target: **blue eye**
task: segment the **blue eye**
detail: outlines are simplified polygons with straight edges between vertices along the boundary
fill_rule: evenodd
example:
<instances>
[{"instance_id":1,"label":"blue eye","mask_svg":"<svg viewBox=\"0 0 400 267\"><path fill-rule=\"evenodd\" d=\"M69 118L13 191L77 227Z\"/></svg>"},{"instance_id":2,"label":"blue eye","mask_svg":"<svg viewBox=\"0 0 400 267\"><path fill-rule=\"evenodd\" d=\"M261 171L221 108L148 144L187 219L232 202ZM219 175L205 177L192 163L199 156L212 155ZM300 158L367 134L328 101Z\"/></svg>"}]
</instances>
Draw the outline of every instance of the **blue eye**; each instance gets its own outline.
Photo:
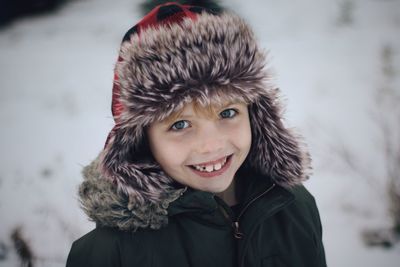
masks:
<instances>
[{"instance_id":1,"label":"blue eye","mask_svg":"<svg viewBox=\"0 0 400 267\"><path fill-rule=\"evenodd\" d=\"M232 118L236 116L237 115L237 111L234 109L227 109L223 111L220 114L221 117L224 118Z\"/></svg>"},{"instance_id":2,"label":"blue eye","mask_svg":"<svg viewBox=\"0 0 400 267\"><path fill-rule=\"evenodd\" d=\"M171 127L172 130L181 130L186 128L190 126L188 122L184 120L180 120L182 121L178 121L174 123Z\"/></svg>"}]
</instances>

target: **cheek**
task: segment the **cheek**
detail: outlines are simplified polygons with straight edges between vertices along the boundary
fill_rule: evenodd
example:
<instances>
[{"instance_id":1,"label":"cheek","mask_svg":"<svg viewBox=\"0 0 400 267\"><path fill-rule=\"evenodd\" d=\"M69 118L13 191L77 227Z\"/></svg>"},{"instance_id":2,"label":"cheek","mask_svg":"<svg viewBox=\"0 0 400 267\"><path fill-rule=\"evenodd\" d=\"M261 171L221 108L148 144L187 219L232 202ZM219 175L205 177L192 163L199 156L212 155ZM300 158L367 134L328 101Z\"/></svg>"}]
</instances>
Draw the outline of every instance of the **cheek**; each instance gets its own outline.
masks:
<instances>
[{"instance_id":1,"label":"cheek","mask_svg":"<svg viewBox=\"0 0 400 267\"><path fill-rule=\"evenodd\" d=\"M160 164L162 168L166 170L174 168L180 165L184 162L184 158L186 154L182 149L182 146L175 142L158 137L153 139L151 143L151 150L156 161Z\"/></svg>"},{"instance_id":2,"label":"cheek","mask_svg":"<svg viewBox=\"0 0 400 267\"><path fill-rule=\"evenodd\" d=\"M230 140L239 148L243 150L249 150L251 145L251 140L252 138L250 124L248 119L246 117L237 124L230 127L230 128L228 133L230 137Z\"/></svg>"},{"instance_id":3,"label":"cheek","mask_svg":"<svg viewBox=\"0 0 400 267\"><path fill-rule=\"evenodd\" d=\"M251 134L251 130L249 125L248 124L245 128L244 126L240 129L242 130L237 133L238 138L238 142L243 150L246 150L247 152L250 150L252 138Z\"/></svg>"}]
</instances>

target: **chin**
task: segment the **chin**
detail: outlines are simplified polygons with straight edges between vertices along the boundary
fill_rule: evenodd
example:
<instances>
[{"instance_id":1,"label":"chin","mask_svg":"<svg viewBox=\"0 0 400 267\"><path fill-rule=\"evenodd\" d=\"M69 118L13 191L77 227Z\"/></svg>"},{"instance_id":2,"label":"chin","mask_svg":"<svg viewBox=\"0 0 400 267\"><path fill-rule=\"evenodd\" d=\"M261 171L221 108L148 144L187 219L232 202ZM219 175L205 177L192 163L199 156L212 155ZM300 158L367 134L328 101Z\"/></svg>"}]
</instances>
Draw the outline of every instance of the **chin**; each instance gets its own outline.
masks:
<instances>
[{"instance_id":1,"label":"chin","mask_svg":"<svg viewBox=\"0 0 400 267\"><path fill-rule=\"evenodd\" d=\"M201 188L197 188L199 189L203 191L204 191L212 193L221 193L227 190L230 185L232 181L231 179L229 182L227 181L220 184L208 185L202 186Z\"/></svg>"},{"instance_id":2,"label":"chin","mask_svg":"<svg viewBox=\"0 0 400 267\"><path fill-rule=\"evenodd\" d=\"M223 187L225 188L210 188L209 189L207 188L201 190L204 191L217 194L217 193L221 193L225 191L228 187Z\"/></svg>"}]
</instances>

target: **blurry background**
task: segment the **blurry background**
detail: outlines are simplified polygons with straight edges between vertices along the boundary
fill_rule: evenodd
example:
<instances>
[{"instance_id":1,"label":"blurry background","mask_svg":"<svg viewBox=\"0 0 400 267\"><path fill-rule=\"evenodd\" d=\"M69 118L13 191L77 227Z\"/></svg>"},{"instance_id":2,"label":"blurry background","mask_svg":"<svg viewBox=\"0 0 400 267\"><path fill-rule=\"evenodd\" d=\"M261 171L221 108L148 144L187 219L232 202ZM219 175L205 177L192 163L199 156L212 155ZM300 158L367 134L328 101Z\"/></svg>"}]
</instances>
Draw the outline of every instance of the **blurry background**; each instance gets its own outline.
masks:
<instances>
[{"instance_id":1,"label":"blurry background","mask_svg":"<svg viewBox=\"0 0 400 267\"><path fill-rule=\"evenodd\" d=\"M279 1L265 0L231 1L218 2L243 16L254 29L262 47L269 51L270 66L275 73L275 83L281 88L286 107L287 125L296 127L303 135L312 153L314 174L305 184L316 198L324 229L324 242L329 267L394 267L400 264L400 16L400 0L283 0ZM102 149L107 135L113 124L110 107L114 63L124 33L142 17L139 6L143 1L125 0L113 1L101 0L9 1L5 0L0 8L0 200L0 266L20 266L22 259L33 258L33 266L64 266L72 242L95 226L78 207L77 188L82 179L80 172Z\"/></svg>"}]
</instances>

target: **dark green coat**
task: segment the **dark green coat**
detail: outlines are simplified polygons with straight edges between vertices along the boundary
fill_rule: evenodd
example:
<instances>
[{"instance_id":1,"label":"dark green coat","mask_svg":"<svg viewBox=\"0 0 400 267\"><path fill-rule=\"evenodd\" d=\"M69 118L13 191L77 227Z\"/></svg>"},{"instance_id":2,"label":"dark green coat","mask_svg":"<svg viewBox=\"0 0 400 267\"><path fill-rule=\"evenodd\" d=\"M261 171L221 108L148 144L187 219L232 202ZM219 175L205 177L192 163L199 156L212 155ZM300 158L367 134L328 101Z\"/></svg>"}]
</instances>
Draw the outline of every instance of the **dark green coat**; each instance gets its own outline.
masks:
<instances>
[{"instance_id":1,"label":"dark green coat","mask_svg":"<svg viewBox=\"0 0 400 267\"><path fill-rule=\"evenodd\" d=\"M279 267L283 266L298 267L326 267L322 236L321 223L316 205L313 196L301 185L295 186L288 190L264 179L254 179L253 183L243 193L243 204L235 216L230 208L220 199L213 194L189 189L169 205L168 212L168 224L156 230L145 228L141 228L136 231L124 231L116 228L99 226L73 243L67 262L67 267L134 267L138 266L161 267L178 267L182 266L203 267L222 267L227 266L254 267L269 266ZM238 231L234 225L234 221L238 222Z\"/></svg>"}]
</instances>

